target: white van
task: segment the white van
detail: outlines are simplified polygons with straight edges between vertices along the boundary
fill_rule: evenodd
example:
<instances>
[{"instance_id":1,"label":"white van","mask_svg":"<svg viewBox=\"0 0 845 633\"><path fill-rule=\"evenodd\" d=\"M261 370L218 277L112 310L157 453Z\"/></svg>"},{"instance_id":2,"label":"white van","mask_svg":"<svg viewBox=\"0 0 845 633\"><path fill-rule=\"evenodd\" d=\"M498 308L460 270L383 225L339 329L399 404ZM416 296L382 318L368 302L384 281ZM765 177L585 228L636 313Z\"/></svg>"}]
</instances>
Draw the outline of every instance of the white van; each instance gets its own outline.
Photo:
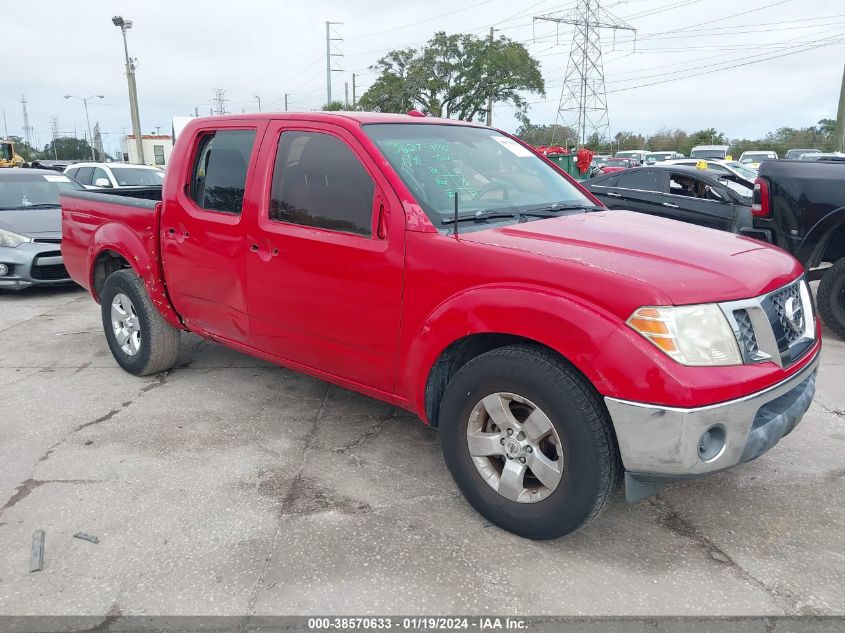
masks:
<instances>
[{"instance_id":1,"label":"white van","mask_svg":"<svg viewBox=\"0 0 845 633\"><path fill-rule=\"evenodd\" d=\"M725 160L727 157L730 149L728 145L702 145L693 147L690 153L690 158L713 159Z\"/></svg>"}]
</instances>

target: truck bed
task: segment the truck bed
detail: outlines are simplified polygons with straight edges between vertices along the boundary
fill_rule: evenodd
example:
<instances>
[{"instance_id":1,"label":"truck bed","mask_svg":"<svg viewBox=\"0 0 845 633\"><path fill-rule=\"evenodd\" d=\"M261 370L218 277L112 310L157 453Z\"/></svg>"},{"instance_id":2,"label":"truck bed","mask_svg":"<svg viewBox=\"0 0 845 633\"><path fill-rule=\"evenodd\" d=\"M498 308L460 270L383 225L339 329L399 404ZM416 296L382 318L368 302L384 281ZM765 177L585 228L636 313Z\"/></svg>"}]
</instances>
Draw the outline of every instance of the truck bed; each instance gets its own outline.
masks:
<instances>
[{"instance_id":1,"label":"truck bed","mask_svg":"<svg viewBox=\"0 0 845 633\"><path fill-rule=\"evenodd\" d=\"M97 296L94 279L95 262L90 259L96 255L98 242L122 245L123 252L113 253L128 261L141 259L136 253L143 253L147 261L142 263L147 272L145 283L156 283L160 278L158 229L159 231L159 207L161 203L162 187L131 187L133 188L74 191L63 193L61 197L62 215L62 253L65 265L71 278Z\"/></svg>"}]
</instances>

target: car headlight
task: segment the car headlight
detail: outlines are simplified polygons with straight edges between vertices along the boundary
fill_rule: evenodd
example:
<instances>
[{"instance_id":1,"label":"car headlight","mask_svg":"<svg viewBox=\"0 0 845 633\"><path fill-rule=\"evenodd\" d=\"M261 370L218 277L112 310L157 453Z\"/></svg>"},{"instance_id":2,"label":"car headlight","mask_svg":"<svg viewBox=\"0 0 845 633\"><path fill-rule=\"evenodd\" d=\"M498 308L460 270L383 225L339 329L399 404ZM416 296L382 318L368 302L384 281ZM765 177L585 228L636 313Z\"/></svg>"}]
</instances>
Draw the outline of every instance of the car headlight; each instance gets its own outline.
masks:
<instances>
[{"instance_id":1,"label":"car headlight","mask_svg":"<svg viewBox=\"0 0 845 633\"><path fill-rule=\"evenodd\" d=\"M742 364L742 359L734 333L721 309L715 304L702 304L702 305L667 307L642 307L635 311L627 321L627 325L640 334L669 356L681 364L693 366L717 366Z\"/></svg>"},{"instance_id":2,"label":"car headlight","mask_svg":"<svg viewBox=\"0 0 845 633\"><path fill-rule=\"evenodd\" d=\"M32 241L32 238L26 237L4 229L0 229L0 246L10 247L14 248L23 243L27 243Z\"/></svg>"}]
</instances>

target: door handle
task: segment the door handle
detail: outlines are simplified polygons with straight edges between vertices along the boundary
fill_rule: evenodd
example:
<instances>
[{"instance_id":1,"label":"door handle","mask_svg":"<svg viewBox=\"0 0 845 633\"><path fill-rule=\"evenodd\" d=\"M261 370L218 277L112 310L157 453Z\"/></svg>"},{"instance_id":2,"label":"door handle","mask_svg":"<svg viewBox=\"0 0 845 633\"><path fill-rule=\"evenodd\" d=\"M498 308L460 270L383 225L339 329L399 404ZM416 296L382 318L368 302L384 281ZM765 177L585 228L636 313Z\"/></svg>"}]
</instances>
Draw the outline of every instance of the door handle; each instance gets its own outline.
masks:
<instances>
[{"instance_id":1,"label":"door handle","mask_svg":"<svg viewBox=\"0 0 845 633\"><path fill-rule=\"evenodd\" d=\"M679 208L678 205L671 203L664 202L663 201L662 206L675 209Z\"/></svg>"},{"instance_id":2,"label":"door handle","mask_svg":"<svg viewBox=\"0 0 845 633\"><path fill-rule=\"evenodd\" d=\"M608 192L604 195L606 195L609 197L620 198L622 197L621 194L616 193L612 192Z\"/></svg>"}]
</instances>

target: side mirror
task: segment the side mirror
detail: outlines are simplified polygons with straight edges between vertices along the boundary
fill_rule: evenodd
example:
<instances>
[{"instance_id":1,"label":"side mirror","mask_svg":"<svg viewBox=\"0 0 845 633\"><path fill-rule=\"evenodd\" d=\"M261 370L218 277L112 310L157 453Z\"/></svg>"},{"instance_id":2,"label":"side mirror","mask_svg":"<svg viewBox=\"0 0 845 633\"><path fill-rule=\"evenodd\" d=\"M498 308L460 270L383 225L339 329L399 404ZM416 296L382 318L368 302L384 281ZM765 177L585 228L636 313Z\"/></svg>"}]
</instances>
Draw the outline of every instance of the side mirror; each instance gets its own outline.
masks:
<instances>
[{"instance_id":1,"label":"side mirror","mask_svg":"<svg viewBox=\"0 0 845 633\"><path fill-rule=\"evenodd\" d=\"M105 188L110 188L112 187L111 183L108 178L101 177L94 180L94 184L96 187Z\"/></svg>"}]
</instances>

